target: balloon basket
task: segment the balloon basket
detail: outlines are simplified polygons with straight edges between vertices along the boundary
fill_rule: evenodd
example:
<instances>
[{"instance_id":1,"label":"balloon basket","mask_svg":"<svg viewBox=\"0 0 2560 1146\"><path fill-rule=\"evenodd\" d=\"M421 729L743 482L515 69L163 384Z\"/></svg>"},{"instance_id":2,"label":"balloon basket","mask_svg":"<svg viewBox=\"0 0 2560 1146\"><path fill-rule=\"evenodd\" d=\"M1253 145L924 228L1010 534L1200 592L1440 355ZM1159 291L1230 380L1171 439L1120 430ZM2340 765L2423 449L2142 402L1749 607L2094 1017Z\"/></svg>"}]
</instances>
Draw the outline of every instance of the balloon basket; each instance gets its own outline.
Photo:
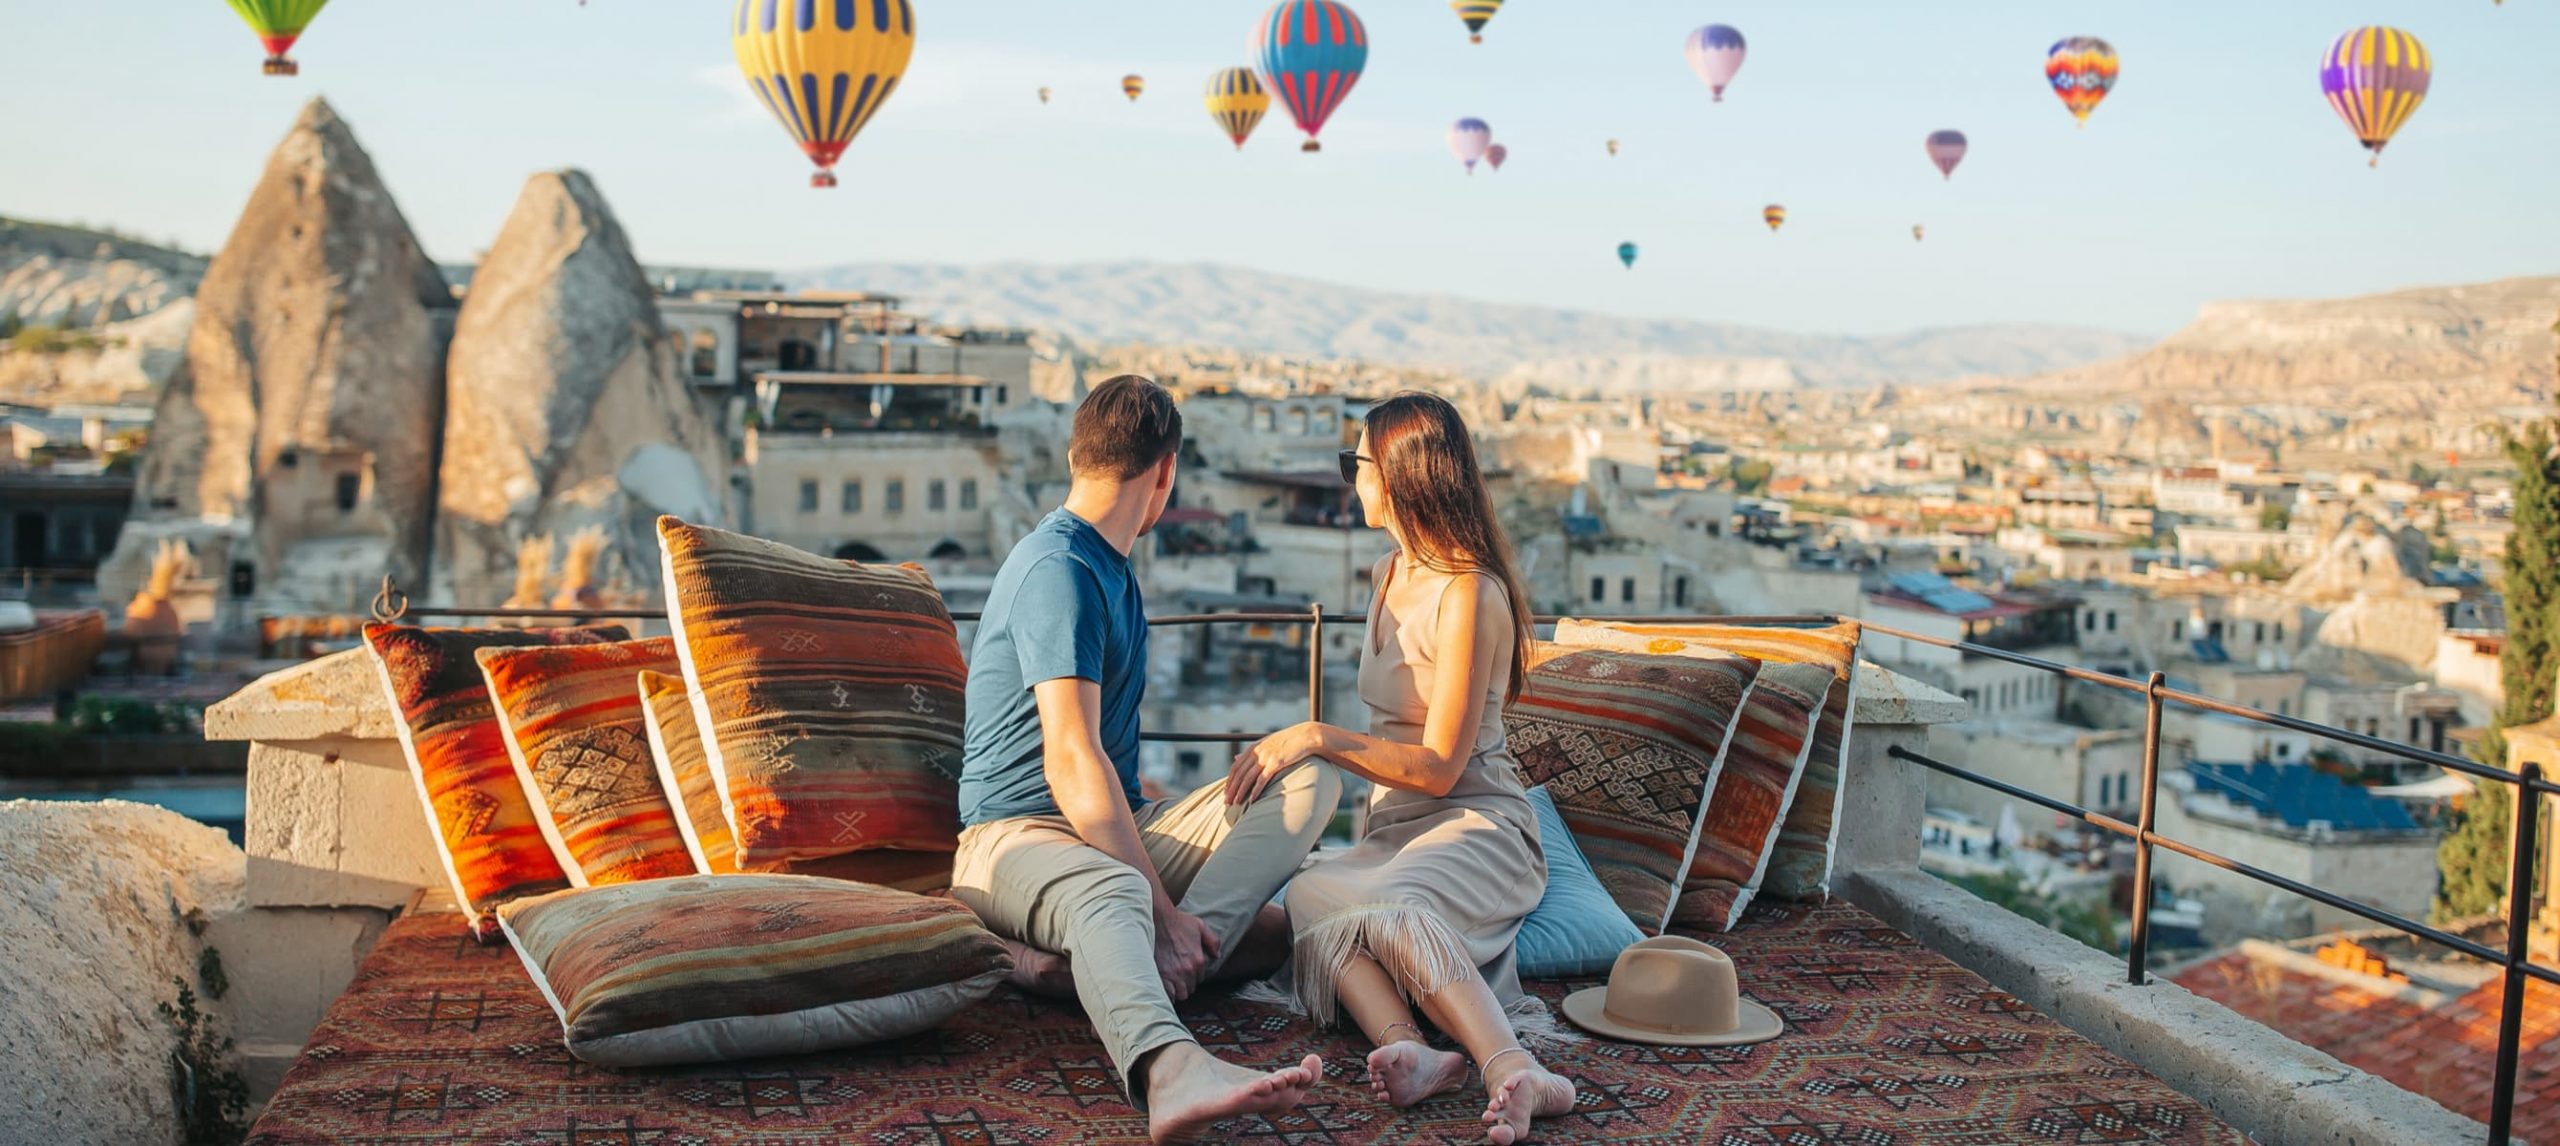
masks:
<instances>
[{"instance_id":1,"label":"balloon basket","mask_svg":"<svg viewBox=\"0 0 2560 1146\"><path fill-rule=\"evenodd\" d=\"M811 188L826 189L831 189L838 186L838 179L831 171L821 170L811 174L810 183Z\"/></svg>"},{"instance_id":2,"label":"balloon basket","mask_svg":"<svg viewBox=\"0 0 2560 1146\"><path fill-rule=\"evenodd\" d=\"M298 63L282 55L268 57L263 63L263 74L270 76L298 76Z\"/></svg>"},{"instance_id":3,"label":"balloon basket","mask_svg":"<svg viewBox=\"0 0 2560 1146\"><path fill-rule=\"evenodd\" d=\"M1313 153L1321 151L1320 144L1315 140L1311 139L1304 142L1301 146L1301 151L1305 153Z\"/></svg>"},{"instance_id":4,"label":"balloon basket","mask_svg":"<svg viewBox=\"0 0 2560 1146\"><path fill-rule=\"evenodd\" d=\"M1471 35L1470 39L1470 43L1480 45L1483 41L1483 37L1480 35Z\"/></svg>"}]
</instances>

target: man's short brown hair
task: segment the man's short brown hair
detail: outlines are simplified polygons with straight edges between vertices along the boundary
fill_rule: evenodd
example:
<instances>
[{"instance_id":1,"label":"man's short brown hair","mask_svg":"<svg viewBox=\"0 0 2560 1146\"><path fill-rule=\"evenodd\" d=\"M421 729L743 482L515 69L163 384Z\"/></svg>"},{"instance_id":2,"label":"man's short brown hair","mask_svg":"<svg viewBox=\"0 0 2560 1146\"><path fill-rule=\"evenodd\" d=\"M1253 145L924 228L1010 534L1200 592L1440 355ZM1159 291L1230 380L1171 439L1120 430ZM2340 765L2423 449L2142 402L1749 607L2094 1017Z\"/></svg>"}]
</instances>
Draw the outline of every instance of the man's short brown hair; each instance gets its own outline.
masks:
<instances>
[{"instance_id":1,"label":"man's short brown hair","mask_svg":"<svg viewBox=\"0 0 2560 1146\"><path fill-rule=\"evenodd\" d=\"M1108 380L1089 393L1074 415L1070 447L1072 468L1075 474L1125 482L1140 476L1177 451L1182 439L1182 419L1172 395L1149 377L1125 373Z\"/></svg>"}]
</instances>

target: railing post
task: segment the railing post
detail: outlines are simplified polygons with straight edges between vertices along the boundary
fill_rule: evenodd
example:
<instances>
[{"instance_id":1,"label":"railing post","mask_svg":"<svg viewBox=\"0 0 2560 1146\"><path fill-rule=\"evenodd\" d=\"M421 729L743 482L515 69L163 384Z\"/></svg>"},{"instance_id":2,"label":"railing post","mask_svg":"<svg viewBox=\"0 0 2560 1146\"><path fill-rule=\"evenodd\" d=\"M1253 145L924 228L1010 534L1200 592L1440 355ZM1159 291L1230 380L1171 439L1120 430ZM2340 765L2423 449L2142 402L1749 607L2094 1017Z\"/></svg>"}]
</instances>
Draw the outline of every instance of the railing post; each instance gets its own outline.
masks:
<instances>
[{"instance_id":1,"label":"railing post","mask_svg":"<svg viewBox=\"0 0 2560 1146\"><path fill-rule=\"evenodd\" d=\"M1309 721L1321 723L1324 718L1324 688L1323 669L1324 609L1320 601L1312 604L1308 647Z\"/></svg>"},{"instance_id":2,"label":"railing post","mask_svg":"<svg viewBox=\"0 0 2560 1146\"><path fill-rule=\"evenodd\" d=\"M2146 689L2146 716L2143 749L2141 800L2138 812L2130 931L2127 958L2128 983L2138 986L2146 983L2148 942L2152 901L2152 837L2158 790L2163 704L2160 694L2166 675L2158 670L2150 674Z\"/></svg>"},{"instance_id":3,"label":"railing post","mask_svg":"<svg viewBox=\"0 0 2560 1146\"><path fill-rule=\"evenodd\" d=\"M2508 887L2509 898L2501 1012L2489 1126L2492 1146L2503 1146L2510 1141L2524 1002L2528 981L2523 969L2527 962L2540 795L2532 786L2543 778L2540 764L2527 762L2522 767L2512 808Z\"/></svg>"}]
</instances>

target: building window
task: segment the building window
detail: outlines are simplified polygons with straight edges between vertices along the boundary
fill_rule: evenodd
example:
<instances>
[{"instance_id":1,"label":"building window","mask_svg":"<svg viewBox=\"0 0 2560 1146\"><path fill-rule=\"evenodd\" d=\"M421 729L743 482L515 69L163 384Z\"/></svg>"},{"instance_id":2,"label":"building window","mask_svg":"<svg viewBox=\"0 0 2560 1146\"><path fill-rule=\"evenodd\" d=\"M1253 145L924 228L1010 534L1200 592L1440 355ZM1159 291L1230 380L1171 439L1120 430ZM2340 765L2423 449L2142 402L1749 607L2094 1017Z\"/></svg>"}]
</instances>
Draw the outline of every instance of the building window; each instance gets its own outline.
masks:
<instances>
[{"instance_id":1,"label":"building window","mask_svg":"<svg viewBox=\"0 0 2560 1146\"><path fill-rule=\"evenodd\" d=\"M362 480L359 474L339 474L336 479L335 496L336 504L340 514L351 513L356 509L361 491Z\"/></svg>"},{"instance_id":2,"label":"building window","mask_svg":"<svg viewBox=\"0 0 2560 1146\"><path fill-rule=\"evenodd\" d=\"M986 387L982 385L972 388L970 402L975 405L984 405L986 397Z\"/></svg>"},{"instance_id":3,"label":"building window","mask_svg":"<svg viewBox=\"0 0 2560 1146\"><path fill-rule=\"evenodd\" d=\"M1590 587L1590 600L1595 603L1603 603L1606 599L1606 588L1605 577L1592 577Z\"/></svg>"},{"instance_id":4,"label":"building window","mask_svg":"<svg viewBox=\"0 0 2560 1146\"><path fill-rule=\"evenodd\" d=\"M2098 615L2093 611L2083 615L2083 632L2095 632L2098 624Z\"/></svg>"},{"instance_id":5,"label":"building window","mask_svg":"<svg viewBox=\"0 0 2560 1146\"><path fill-rule=\"evenodd\" d=\"M814 480L803 480L799 487L799 510L804 513L813 513L819 510L819 483Z\"/></svg>"},{"instance_id":6,"label":"building window","mask_svg":"<svg viewBox=\"0 0 2560 1146\"><path fill-rule=\"evenodd\" d=\"M863 493L862 482L855 480L849 480L842 483L840 495L840 504L841 512L848 515L859 515L862 511Z\"/></svg>"},{"instance_id":7,"label":"building window","mask_svg":"<svg viewBox=\"0 0 2560 1146\"><path fill-rule=\"evenodd\" d=\"M1196 751L1187 751L1177 754L1177 774L1186 781L1196 778L1202 766L1203 758L1201 753Z\"/></svg>"},{"instance_id":8,"label":"building window","mask_svg":"<svg viewBox=\"0 0 2560 1146\"><path fill-rule=\"evenodd\" d=\"M976 479L962 479L959 488L959 508L964 511L972 511L978 508L978 484Z\"/></svg>"},{"instance_id":9,"label":"building window","mask_svg":"<svg viewBox=\"0 0 2560 1146\"><path fill-rule=\"evenodd\" d=\"M695 378L711 378L717 375L718 367L718 340L716 335L708 330L699 330L693 333L690 372Z\"/></svg>"},{"instance_id":10,"label":"building window","mask_svg":"<svg viewBox=\"0 0 2560 1146\"><path fill-rule=\"evenodd\" d=\"M929 511L939 512L946 509L947 493L947 483L941 479L933 479L928 482L927 507Z\"/></svg>"},{"instance_id":11,"label":"building window","mask_svg":"<svg viewBox=\"0 0 2560 1146\"><path fill-rule=\"evenodd\" d=\"M2220 641L2224 635L2224 624L2221 620L2211 621L2208 627L2207 640Z\"/></svg>"},{"instance_id":12,"label":"building window","mask_svg":"<svg viewBox=\"0 0 2560 1146\"><path fill-rule=\"evenodd\" d=\"M2255 622L2253 630L2253 641L2263 643L2267 638L2267 627L2265 622Z\"/></svg>"},{"instance_id":13,"label":"building window","mask_svg":"<svg viewBox=\"0 0 2560 1146\"><path fill-rule=\"evenodd\" d=\"M2413 716L2408 719L2408 735L2405 742L2415 745L2421 743L2422 729L2422 723L2420 718Z\"/></svg>"},{"instance_id":14,"label":"building window","mask_svg":"<svg viewBox=\"0 0 2560 1146\"><path fill-rule=\"evenodd\" d=\"M996 403L999 407L1009 405L1009 386L1000 384L997 388L997 396Z\"/></svg>"},{"instance_id":15,"label":"building window","mask_svg":"<svg viewBox=\"0 0 2560 1146\"><path fill-rule=\"evenodd\" d=\"M892 514L904 512L904 484L902 479L892 479L886 483L884 502L885 511Z\"/></svg>"},{"instance_id":16,"label":"building window","mask_svg":"<svg viewBox=\"0 0 2560 1146\"><path fill-rule=\"evenodd\" d=\"M1689 605L1690 584L1689 577L1681 576L1674 579L1674 607L1684 609Z\"/></svg>"},{"instance_id":17,"label":"building window","mask_svg":"<svg viewBox=\"0 0 2560 1146\"><path fill-rule=\"evenodd\" d=\"M2279 621L2274 624L2273 634L2274 638L2281 643L2285 638L2283 622Z\"/></svg>"},{"instance_id":18,"label":"building window","mask_svg":"<svg viewBox=\"0 0 2560 1146\"><path fill-rule=\"evenodd\" d=\"M2171 638L2173 642L2185 640L2185 621L2173 621L2171 629Z\"/></svg>"},{"instance_id":19,"label":"building window","mask_svg":"<svg viewBox=\"0 0 2560 1146\"><path fill-rule=\"evenodd\" d=\"M2118 628L2118 616L2116 612L2108 611L2105 615L2105 628L2107 632L2112 633L2116 632Z\"/></svg>"},{"instance_id":20,"label":"building window","mask_svg":"<svg viewBox=\"0 0 2560 1146\"><path fill-rule=\"evenodd\" d=\"M1636 580L1631 577L1621 579L1621 599L1622 603L1632 604L1635 600L1636 592Z\"/></svg>"}]
</instances>

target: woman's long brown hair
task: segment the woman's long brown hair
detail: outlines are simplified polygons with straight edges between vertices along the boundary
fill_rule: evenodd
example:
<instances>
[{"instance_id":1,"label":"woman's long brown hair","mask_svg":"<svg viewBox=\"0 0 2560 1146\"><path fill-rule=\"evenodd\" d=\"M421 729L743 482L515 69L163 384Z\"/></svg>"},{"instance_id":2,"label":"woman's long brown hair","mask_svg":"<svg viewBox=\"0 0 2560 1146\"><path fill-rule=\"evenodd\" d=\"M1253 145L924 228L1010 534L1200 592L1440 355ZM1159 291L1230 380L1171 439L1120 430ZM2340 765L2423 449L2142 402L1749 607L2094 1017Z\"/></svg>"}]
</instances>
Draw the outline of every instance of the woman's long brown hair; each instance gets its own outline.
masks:
<instances>
[{"instance_id":1,"label":"woman's long brown hair","mask_svg":"<svg viewBox=\"0 0 2560 1146\"><path fill-rule=\"evenodd\" d=\"M1372 407L1365 417L1369 452L1375 460L1394 518L1418 563L1441 572L1479 572L1501 583L1513 616L1516 634L1506 698L1516 700L1525 685L1528 657L1533 638L1533 615L1511 546L1499 522L1468 432L1456 407L1436 395L1404 391Z\"/></svg>"}]
</instances>

